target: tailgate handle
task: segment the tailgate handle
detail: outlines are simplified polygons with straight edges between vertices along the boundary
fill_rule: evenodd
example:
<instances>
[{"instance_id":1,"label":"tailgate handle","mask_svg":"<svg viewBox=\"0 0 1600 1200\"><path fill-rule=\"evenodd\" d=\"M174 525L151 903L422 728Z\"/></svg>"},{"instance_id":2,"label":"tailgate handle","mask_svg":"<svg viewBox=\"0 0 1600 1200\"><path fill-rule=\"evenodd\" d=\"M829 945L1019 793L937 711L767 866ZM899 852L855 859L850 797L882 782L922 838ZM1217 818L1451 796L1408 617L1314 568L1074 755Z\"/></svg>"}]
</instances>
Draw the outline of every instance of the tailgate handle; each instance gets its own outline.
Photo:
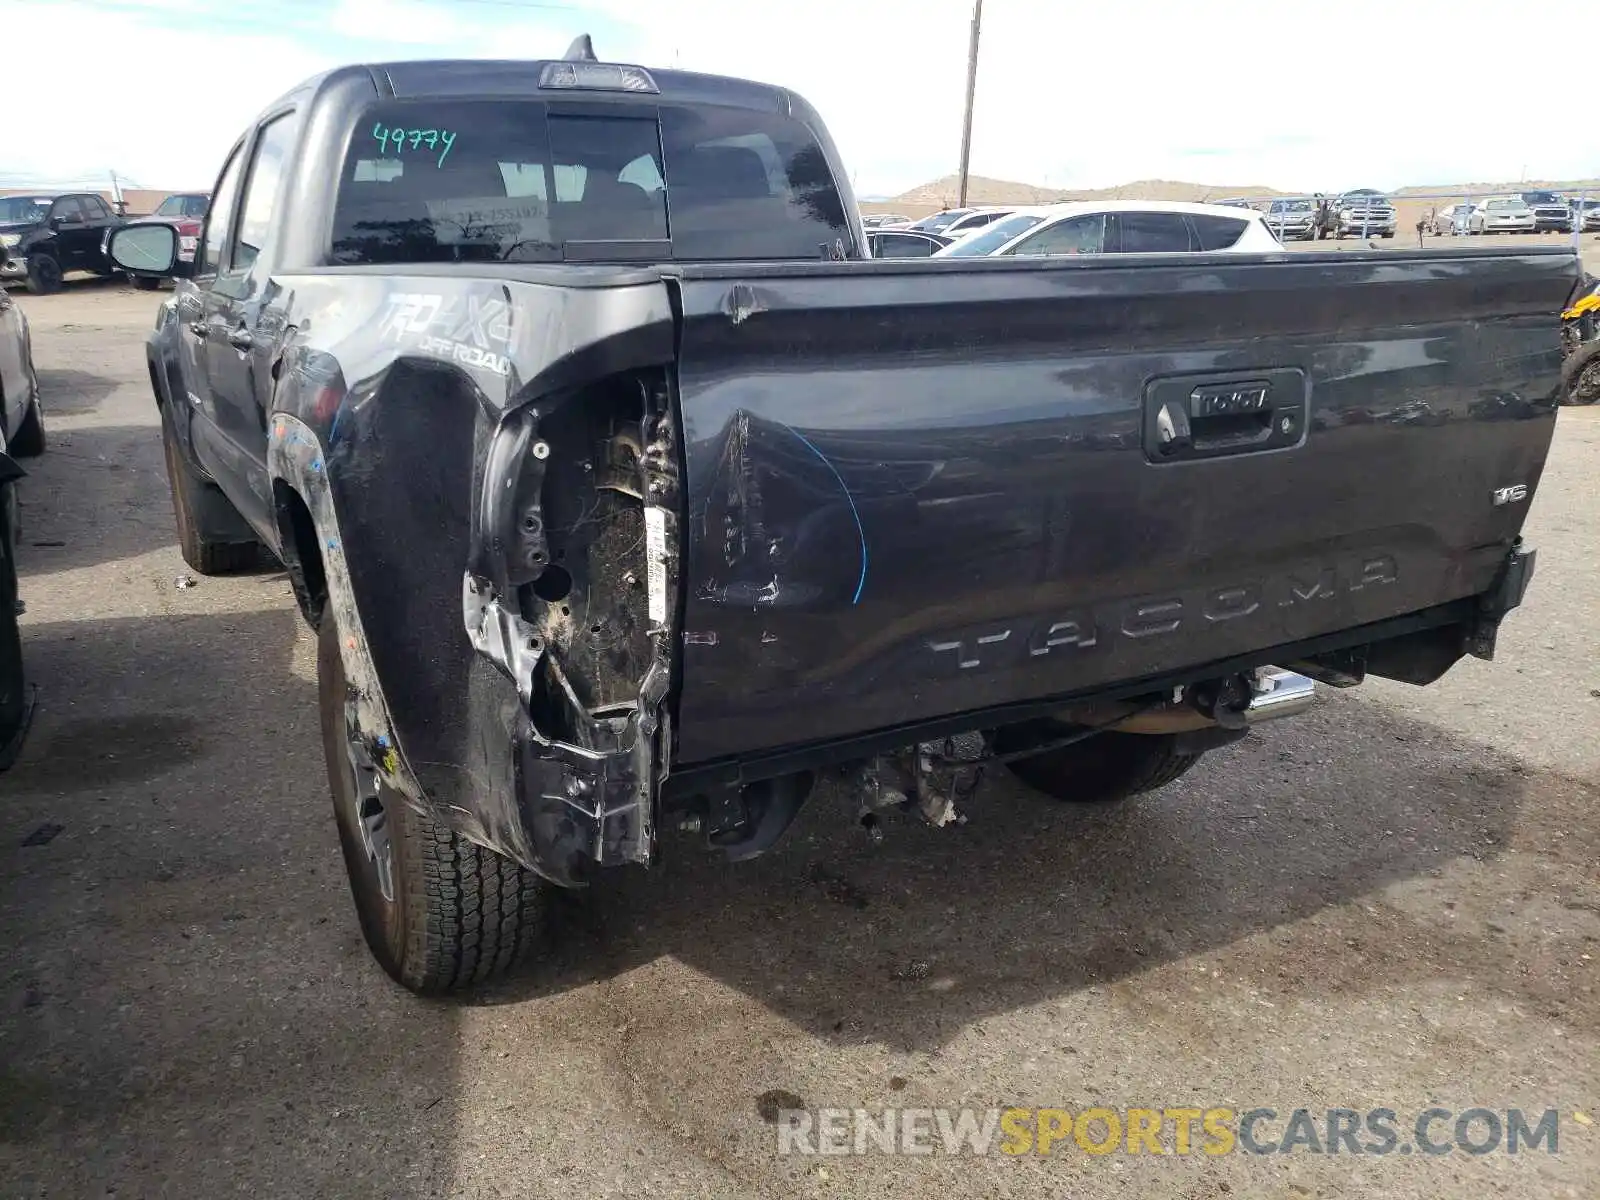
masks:
<instances>
[{"instance_id":1,"label":"tailgate handle","mask_svg":"<svg viewBox=\"0 0 1600 1200\"><path fill-rule=\"evenodd\" d=\"M1305 424L1306 399L1303 375L1297 371L1274 371L1263 377L1218 381L1214 376L1203 380L1169 379L1155 381L1147 388L1145 431L1147 457L1153 462L1170 462L1256 452L1293 446L1301 440Z\"/></svg>"}]
</instances>

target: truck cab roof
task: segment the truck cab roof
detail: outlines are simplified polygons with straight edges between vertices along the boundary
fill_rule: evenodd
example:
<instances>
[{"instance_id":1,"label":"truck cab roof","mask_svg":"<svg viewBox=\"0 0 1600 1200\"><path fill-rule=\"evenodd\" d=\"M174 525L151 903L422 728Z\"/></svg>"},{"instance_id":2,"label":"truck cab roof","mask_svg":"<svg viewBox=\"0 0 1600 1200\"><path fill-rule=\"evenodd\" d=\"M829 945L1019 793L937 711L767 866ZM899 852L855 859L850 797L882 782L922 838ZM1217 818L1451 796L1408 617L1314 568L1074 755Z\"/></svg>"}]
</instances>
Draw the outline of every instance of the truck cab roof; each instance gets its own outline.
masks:
<instances>
[{"instance_id":1,"label":"truck cab roof","mask_svg":"<svg viewBox=\"0 0 1600 1200\"><path fill-rule=\"evenodd\" d=\"M621 88L572 87L559 89L541 83L547 69L568 59L486 60L443 59L346 65L309 78L274 101L262 114L277 110L290 101L319 94L352 78L369 78L381 97L394 99L439 98L554 98L581 99L587 95L612 101L633 99L646 104L669 100L680 103L721 105L778 112L817 124L816 114L803 99L780 87L731 77L645 67L634 64L602 64L607 66L632 68L644 73L655 86L654 91L631 91Z\"/></svg>"}]
</instances>

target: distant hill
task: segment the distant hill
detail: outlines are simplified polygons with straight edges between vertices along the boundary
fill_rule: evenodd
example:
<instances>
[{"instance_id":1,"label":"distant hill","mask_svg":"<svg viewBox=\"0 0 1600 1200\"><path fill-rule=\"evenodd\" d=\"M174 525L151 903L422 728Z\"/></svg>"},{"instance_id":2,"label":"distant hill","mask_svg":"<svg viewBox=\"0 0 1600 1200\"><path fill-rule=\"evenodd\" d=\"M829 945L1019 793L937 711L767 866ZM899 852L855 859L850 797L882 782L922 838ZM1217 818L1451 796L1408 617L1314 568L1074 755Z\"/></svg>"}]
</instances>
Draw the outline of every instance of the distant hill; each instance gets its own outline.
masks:
<instances>
[{"instance_id":1,"label":"distant hill","mask_svg":"<svg viewBox=\"0 0 1600 1200\"><path fill-rule=\"evenodd\" d=\"M1070 200L1141 199L1204 202L1234 197L1264 197L1300 194L1262 185L1225 185L1163 180L1142 180L1102 189L1058 189L973 175L969 177L968 203L975 205L1046 204ZM1600 179L1573 181L1484 182L1406 186L1390 194L1397 198L1442 193L1454 196L1541 189L1589 193L1600 198ZM959 177L953 174L926 183L885 201L862 201L864 211L894 211L920 216L956 205L959 194ZM1430 206L1426 200L1398 206L1402 228L1411 223Z\"/></svg>"},{"instance_id":2,"label":"distant hill","mask_svg":"<svg viewBox=\"0 0 1600 1200\"><path fill-rule=\"evenodd\" d=\"M1261 196L1286 194L1261 185L1230 186L1161 180L1143 180L1103 189L1057 189L978 176L969 176L968 200L969 204L1037 204L1073 200L1137 198L1163 200L1202 201L1238 196ZM891 199L892 204L943 207L954 205L959 195L959 177L952 174L919 186Z\"/></svg>"}]
</instances>

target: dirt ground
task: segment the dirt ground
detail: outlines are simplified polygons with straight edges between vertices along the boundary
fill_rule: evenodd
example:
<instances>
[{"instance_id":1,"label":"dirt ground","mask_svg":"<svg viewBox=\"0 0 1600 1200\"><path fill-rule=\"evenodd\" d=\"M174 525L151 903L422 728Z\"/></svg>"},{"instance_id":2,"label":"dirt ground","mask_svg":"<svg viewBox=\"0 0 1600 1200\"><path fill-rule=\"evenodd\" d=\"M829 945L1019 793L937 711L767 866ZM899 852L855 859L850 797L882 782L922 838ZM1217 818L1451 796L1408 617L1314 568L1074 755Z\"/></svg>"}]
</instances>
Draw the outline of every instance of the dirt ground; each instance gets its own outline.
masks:
<instances>
[{"instance_id":1,"label":"dirt ground","mask_svg":"<svg viewBox=\"0 0 1600 1200\"><path fill-rule=\"evenodd\" d=\"M337 851L315 722L314 650L280 574L204 579L184 588L141 346L158 298L91 282L49 298L19 297L33 325L53 445L24 482L24 644L42 704L21 764L0 780L0 1195L37 1197L1009 1197L1591 1197L1600 1174L1600 565L1600 410L1565 410L1528 527L1540 564L1528 603L1505 622L1498 663L1464 662L1434 689L1370 683L1216 755L1175 786L1112 811L1069 811L999 778L985 785L965 828L940 831L897 822L873 848L838 797L819 799L777 853L734 868L674 839L659 869L619 877L560 915L566 946L552 965L460 1003L422 1003L391 985L362 946ZM1293 1108L1560 1110L1558 1154L1090 1156L1068 1142L1051 1155L779 1157L771 1110L791 1106L1051 1106Z\"/></svg>"}]
</instances>

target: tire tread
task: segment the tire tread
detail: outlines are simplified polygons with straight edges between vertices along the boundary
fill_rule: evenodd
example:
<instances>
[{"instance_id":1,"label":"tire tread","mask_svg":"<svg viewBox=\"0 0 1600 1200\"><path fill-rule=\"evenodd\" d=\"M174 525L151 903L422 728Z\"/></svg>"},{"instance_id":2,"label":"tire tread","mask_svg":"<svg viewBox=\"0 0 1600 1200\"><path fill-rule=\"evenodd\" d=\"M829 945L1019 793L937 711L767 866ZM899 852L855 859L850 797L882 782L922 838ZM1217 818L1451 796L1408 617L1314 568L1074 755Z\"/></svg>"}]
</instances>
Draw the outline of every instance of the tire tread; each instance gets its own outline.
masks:
<instances>
[{"instance_id":1,"label":"tire tread","mask_svg":"<svg viewBox=\"0 0 1600 1200\"><path fill-rule=\"evenodd\" d=\"M400 815L412 844L422 887L409 893L412 908L405 957L399 965L402 984L422 993L447 992L480 985L504 974L520 960L531 931L541 924L544 909L542 881L532 872L500 854L471 843L427 815L407 806ZM406 861L405 851L400 851L396 866Z\"/></svg>"}]
</instances>

